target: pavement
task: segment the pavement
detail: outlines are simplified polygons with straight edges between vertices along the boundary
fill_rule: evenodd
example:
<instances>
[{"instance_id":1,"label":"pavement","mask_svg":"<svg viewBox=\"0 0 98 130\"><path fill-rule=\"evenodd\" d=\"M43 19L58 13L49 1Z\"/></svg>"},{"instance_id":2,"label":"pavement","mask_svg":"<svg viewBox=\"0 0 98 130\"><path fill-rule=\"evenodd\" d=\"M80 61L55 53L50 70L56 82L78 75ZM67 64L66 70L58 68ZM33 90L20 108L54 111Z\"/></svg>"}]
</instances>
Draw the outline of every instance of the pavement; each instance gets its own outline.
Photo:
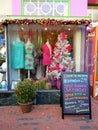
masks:
<instances>
[{"instance_id":1,"label":"pavement","mask_svg":"<svg viewBox=\"0 0 98 130\"><path fill-rule=\"evenodd\" d=\"M92 120L91 118L90 120L88 115L65 115L63 120L62 118L62 110L59 104L45 105L33 105L32 107L32 111L29 113L27 113L23 114L19 106L0 106L0 130L98 130L98 100L97 100L93 98L91 100L92 116Z\"/></svg>"}]
</instances>

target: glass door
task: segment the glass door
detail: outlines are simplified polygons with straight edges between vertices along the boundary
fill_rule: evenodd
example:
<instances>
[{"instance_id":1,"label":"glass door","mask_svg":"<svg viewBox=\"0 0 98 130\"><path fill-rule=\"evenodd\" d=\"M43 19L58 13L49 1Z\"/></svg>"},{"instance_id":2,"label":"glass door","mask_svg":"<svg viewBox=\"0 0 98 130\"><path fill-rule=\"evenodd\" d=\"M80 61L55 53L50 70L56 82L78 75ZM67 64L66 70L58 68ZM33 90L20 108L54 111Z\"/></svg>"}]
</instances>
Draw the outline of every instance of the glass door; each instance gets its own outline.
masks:
<instances>
[{"instance_id":1,"label":"glass door","mask_svg":"<svg viewBox=\"0 0 98 130\"><path fill-rule=\"evenodd\" d=\"M98 83L98 41L97 43L97 48L96 61L96 80Z\"/></svg>"},{"instance_id":2,"label":"glass door","mask_svg":"<svg viewBox=\"0 0 98 130\"><path fill-rule=\"evenodd\" d=\"M97 99L98 99L98 25L95 29L95 42L94 55L94 83L93 96L94 97Z\"/></svg>"}]
</instances>

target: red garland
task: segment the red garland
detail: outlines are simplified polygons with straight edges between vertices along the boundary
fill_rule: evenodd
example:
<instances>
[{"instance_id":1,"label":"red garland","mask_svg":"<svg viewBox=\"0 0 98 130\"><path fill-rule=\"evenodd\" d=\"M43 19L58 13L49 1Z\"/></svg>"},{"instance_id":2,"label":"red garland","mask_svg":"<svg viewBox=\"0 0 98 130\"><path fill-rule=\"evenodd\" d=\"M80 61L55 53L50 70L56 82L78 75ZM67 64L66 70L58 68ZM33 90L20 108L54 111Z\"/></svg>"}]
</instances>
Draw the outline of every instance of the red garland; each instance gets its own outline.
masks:
<instances>
[{"instance_id":1,"label":"red garland","mask_svg":"<svg viewBox=\"0 0 98 130\"><path fill-rule=\"evenodd\" d=\"M57 25L61 24L68 25L83 25L87 26L92 22L89 20L84 20L86 19L78 20L61 20L51 19L47 19L41 18L43 19L35 19L37 20L33 19L17 19L11 20L5 19L7 20L2 21L2 24L30 24L34 23L34 24L49 25Z\"/></svg>"}]
</instances>

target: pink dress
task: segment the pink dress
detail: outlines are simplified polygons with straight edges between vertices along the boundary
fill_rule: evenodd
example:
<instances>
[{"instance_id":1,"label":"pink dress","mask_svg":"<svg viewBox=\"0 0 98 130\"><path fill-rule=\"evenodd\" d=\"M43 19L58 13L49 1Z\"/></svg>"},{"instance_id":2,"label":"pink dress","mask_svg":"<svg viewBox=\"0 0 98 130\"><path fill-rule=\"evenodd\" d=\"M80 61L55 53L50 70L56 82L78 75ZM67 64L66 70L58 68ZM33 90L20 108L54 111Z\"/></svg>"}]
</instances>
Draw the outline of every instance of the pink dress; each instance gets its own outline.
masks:
<instances>
[{"instance_id":1,"label":"pink dress","mask_svg":"<svg viewBox=\"0 0 98 130\"><path fill-rule=\"evenodd\" d=\"M51 56L50 51L46 43L45 45L44 43L43 48L43 65L45 66L46 64L46 66L51 64Z\"/></svg>"}]
</instances>

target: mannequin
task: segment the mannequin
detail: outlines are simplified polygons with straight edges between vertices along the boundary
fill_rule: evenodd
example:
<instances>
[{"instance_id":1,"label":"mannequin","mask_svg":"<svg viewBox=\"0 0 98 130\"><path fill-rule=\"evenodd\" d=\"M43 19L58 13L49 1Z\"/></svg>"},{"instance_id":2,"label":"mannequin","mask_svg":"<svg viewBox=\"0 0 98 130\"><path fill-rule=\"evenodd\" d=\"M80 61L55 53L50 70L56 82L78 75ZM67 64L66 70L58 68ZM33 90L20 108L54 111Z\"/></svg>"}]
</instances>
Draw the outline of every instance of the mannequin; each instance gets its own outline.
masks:
<instances>
[{"instance_id":1,"label":"mannequin","mask_svg":"<svg viewBox=\"0 0 98 130\"><path fill-rule=\"evenodd\" d=\"M43 67L44 71L43 69L44 73L43 75L45 78L46 73L45 75L47 67L47 66L51 64L51 59L52 49L48 39L47 40L46 42L43 46Z\"/></svg>"},{"instance_id":2,"label":"mannequin","mask_svg":"<svg viewBox=\"0 0 98 130\"><path fill-rule=\"evenodd\" d=\"M28 78L30 78L30 70L33 70L34 68L34 56L35 58L37 54L36 53L34 45L31 43L29 39L28 39L27 43L25 45L25 67L24 67L27 71L28 69Z\"/></svg>"},{"instance_id":3,"label":"mannequin","mask_svg":"<svg viewBox=\"0 0 98 130\"><path fill-rule=\"evenodd\" d=\"M20 69L23 69L24 67L24 44L21 40L20 42L19 35L15 41L13 41L12 48L12 52L11 50L12 54L12 68L14 69L18 69L18 80L20 80Z\"/></svg>"},{"instance_id":4,"label":"mannequin","mask_svg":"<svg viewBox=\"0 0 98 130\"><path fill-rule=\"evenodd\" d=\"M16 41L20 42L20 40L19 36L17 36Z\"/></svg>"},{"instance_id":5,"label":"mannequin","mask_svg":"<svg viewBox=\"0 0 98 130\"><path fill-rule=\"evenodd\" d=\"M29 38L26 44L27 45L32 45L32 42L31 44L30 40Z\"/></svg>"},{"instance_id":6,"label":"mannequin","mask_svg":"<svg viewBox=\"0 0 98 130\"><path fill-rule=\"evenodd\" d=\"M43 46L43 65L46 66L51 64L51 55L52 51L50 43L49 45L49 40L47 40L47 41Z\"/></svg>"}]
</instances>

